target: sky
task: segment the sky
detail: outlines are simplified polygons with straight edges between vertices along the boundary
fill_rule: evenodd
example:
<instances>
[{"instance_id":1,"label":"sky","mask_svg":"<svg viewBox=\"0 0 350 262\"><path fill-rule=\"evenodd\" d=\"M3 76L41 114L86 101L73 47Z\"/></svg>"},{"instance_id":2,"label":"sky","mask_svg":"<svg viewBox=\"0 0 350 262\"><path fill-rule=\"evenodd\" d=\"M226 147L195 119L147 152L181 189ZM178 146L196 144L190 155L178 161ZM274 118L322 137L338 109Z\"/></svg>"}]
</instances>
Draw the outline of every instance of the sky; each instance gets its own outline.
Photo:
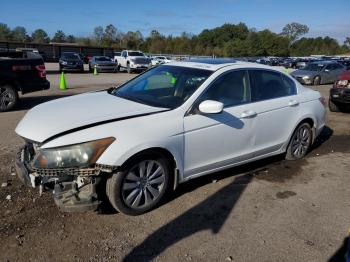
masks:
<instances>
[{"instance_id":1,"label":"sky","mask_svg":"<svg viewBox=\"0 0 350 262\"><path fill-rule=\"evenodd\" d=\"M328 36L335 38L342 43L346 37L350 37L350 21L349 17L350 5L350 0L171 0L126 0L122 1L116 0L31 0L17 0L15 1L2 1L0 9L0 23L5 23L12 28L16 26L24 26L29 33L38 28L43 28L51 37L58 30L63 30L67 35L86 36L92 35L94 27L99 25L104 26L112 24L119 30L123 32L140 30L145 37L154 29L165 35L178 35L185 31L190 33L197 34L203 30L220 26L225 23L235 23L243 22L250 28L255 28L259 30L268 29L279 34L286 23L297 22L308 25L310 29L307 37Z\"/></svg>"}]
</instances>

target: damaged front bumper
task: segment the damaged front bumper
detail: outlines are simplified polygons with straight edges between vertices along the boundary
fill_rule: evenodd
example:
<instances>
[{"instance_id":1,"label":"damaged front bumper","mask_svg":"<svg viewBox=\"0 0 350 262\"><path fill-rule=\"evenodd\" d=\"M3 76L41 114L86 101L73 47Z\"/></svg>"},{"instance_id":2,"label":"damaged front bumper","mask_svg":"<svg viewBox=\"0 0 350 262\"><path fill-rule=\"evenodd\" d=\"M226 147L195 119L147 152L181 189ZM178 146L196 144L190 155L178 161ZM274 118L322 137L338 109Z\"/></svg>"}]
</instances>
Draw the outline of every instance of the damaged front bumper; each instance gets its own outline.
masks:
<instances>
[{"instance_id":1,"label":"damaged front bumper","mask_svg":"<svg viewBox=\"0 0 350 262\"><path fill-rule=\"evenodd\" d=\"M115 168L110 166L97 164L93 167L85 168L72 168L50 169L43 169L33 168L30 163L34 155L34 151L31 145L27 143L18 153L15 160L15 169L18 177L24 184L33 187L39 187L40 194L44 191L52 190L53 192L54 201L61 211L68 212L76 212L92 210L96 210L100 203L96 189L101 179L101 173L111 173Z\"/></svg>"}]
</instances>

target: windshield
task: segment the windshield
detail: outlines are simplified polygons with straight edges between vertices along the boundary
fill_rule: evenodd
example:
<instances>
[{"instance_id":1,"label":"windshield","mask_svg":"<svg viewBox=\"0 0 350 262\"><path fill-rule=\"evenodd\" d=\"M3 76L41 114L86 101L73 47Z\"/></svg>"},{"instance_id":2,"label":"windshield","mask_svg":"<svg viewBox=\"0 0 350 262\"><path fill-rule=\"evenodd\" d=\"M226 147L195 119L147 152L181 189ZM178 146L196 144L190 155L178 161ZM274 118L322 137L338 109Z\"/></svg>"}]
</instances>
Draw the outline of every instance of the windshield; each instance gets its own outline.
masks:
<instances>
[{"instance_id":1,"label":"windshield","mask_svg":"<svg viewBox=\"0 0 350 262\"><path fill-rule=\"evenodd\" d=\"M62 54L62 59L69 59L76 60L80 60L80 58L78 54L68 53L64 53L66 54Z\"/></svg>"},{"instance_id":2,"label":"windshield","mask_svg":"<svg viewBox=\"0 0 350 262\"><path fill-rule=\"evenodd\" d=\"M133 79L122 86L114 90L112 94L126 99L156 107L168 108L172 109L176 108L185 102L210 75L211 75L212 71L200 69L163 65L156 67Z\"/></svg>"},{"instance_id":3,"label":"windshield","mask_svg":"<svg viewBox=\"0 0 350 262\"><path fill-rule=\"evenodd\" d=\"M140 52L129 52L128 55L131 56L144 56L144 54Z\"/></svg>"},{"instance_id":4,"label":"windshield","mask_svg":"<svg viewBox=\"0 0 350 262\"><path fill-rule=\"evenodd\" d=\"M96 57L95 60L98 61L111 61L111 58L107 57Z\"/></svg>"},{"instance_id":5,"label":"windshield","mask_svg":"<svg viewBox=\"0 0 350 262\"><path fill-rule=\"evenodd\" d=\"M325 66L325 64L309 63L311 64L306 65L303 69L303 70L314 71L321 71Z\"/></svg>"}]
</instances>

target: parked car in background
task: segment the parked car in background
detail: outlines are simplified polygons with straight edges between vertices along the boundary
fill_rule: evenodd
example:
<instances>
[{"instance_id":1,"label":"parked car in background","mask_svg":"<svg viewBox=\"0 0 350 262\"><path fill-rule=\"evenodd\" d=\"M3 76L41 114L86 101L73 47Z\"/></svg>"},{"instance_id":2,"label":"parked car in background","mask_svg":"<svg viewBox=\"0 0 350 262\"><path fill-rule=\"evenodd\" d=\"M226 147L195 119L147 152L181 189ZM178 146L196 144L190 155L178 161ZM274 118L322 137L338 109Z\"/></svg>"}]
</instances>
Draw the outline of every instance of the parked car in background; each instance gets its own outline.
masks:
<instances>
[{"instance_id":1,"label":"parked car in background","mask_svg":"<svg viewBox=\"0 0 350 262\"><path fill-rule=\"evenodd\" d=\"M116 72L118 71L118 67L116 63L117 62L114 62L112 58L105 56L93 56L89 63L89 71L92 72L93 72L95 67L96 67L97 72L106 72L104 71L112 72Z\"/></svg>"},{"instance_id":2,"label":"parked car in background","mask_svg":"<svg viewBox=\"0 0 350 262\"><path fill-rule=\"evenodd\" d=\"M280 64L282 66L286 68L294 68L295 70L296 66L296 62L297 63L295 59L289 58L287 58L283 60Z\"/></svg>"},{"instance_id":3,"label":"parked car in background","mask_svg":"<svg viewBox=\"0 0 350 262\"><path fill-rule=\"evenodd\" d=\"M126 69L127 72L130 73L134 71L142 71L148 69L151 65L152 67L151 59L147 57L140 51L126 50L121 51L121 56L117 57L115 56L116 61L117 59L118 66L118 70L122 69L120 68Z\"/></svg>"},{"instance_id":4,"label":"parked car in background","mask_svg":"<svg viewBox=\"0 0 350 262\"><path fill-rule=\"evenodd\" d=\"M296 63L295 68L297 69L301 69L305 67L310 61L311 60L305 59L300 59L296 60Z\"/></svg>"},{"instance_id":5,"label":"parked car in background","mask_svg":"<svg viewBox=\"0 0 350 262\"><path fill-rule=\"evenodd\" d=\"M350 70L350 59L341 59L343 60L338 60L338 64L339 63L343 65L348 69L346 70Z\"/></svg>"},{"instance_id":6,"label":"parked car in background","mask_svg":"<svg viewBox=\"0 0 350 262\"><path fill-rule=\"evenodd\" d=\"M46 69L43 61L40 56L28 58L26 52L0 52L0 112L11 110L16 106L19 100L18 93L24 94L36 91L45 90L50 88L50 84L46 77Z\"/></svg>"},{"instance_id":7,"label":"parked car in background","mask_svg":"<svg viewBox=\"0 0 350 262\"><path fill-rule=\"evenodd\" d=\"M160 64L168 63L172 62L171 58L170 57L162 56L155 56L154 59L158 61L159 61Z\"/></svg>"},{"instance_id":8,"label":"parked car in background","mask_svg":"<svg viewBox=\"0 0 350 262\"><path fill-rule=\"evenodd\" d=\"M72 52L63 52L59 60L59 70L60 72L65 71L77 71L84 72L84 63L82 59L78 53Z\"/></svg>"},{"instance_id":9,"label":"parked car in background","mask_svg":"<svg viewBox=\"0 0 350 262\"><path fill-rule=\"evenodd\" d=\"M304 157L325 125L325 102L319 93L303 86L288 75L264 65L217 59L192 59L185 62L174 62L155 67L116 88L67 97L36 106L27 113L16 128L16 133L25 140L26 144L20 151L15 163L18 176L25 183L34 187L53 188L55 202L63 211L79 211L96 209L105 194L116 209L125 214L138 215L146 212L157 206L178 184L207 174L282 153L287 160L296 160ZM87 111L92 105L94 110Z\"/></svg>"},{"instance_id":10,"label":"parked car in background","mask_svg":"<svg viewBox=\"0 0 350 262\"><path fill-rule=\"evenodd\" d=\"M316 62L312 62L310 63L302 69L292 72L291 75L302 84L311 85L318 85L322 84L333 83L337 79L340 74L346 70L345 66L333 61L320 61Z\"/></svg>"},{"instance_id":11,"label":"parked car in background","mask_svg":"<svg viewBox=\"0 0 350 262\"><path fill-rule=\"evenodd\" d=\"M347 70L342 73L335 82L333 86L330 90L329 101L329 107L330 111L334 112L338 112L342 110L343 108L348 107L350 106L350 70Z\"/></svg>"},{"instance_id":12,"label":"parked car in background","mask_svg":"<svg viewBox=\"0 0 350 262\"><path fill-rule=\"evenodd\" d=\"M151 62L152 66L155 66L160 64L160 61L158 60L154 57L150 57Z\"/></svg>"}]
</instances>

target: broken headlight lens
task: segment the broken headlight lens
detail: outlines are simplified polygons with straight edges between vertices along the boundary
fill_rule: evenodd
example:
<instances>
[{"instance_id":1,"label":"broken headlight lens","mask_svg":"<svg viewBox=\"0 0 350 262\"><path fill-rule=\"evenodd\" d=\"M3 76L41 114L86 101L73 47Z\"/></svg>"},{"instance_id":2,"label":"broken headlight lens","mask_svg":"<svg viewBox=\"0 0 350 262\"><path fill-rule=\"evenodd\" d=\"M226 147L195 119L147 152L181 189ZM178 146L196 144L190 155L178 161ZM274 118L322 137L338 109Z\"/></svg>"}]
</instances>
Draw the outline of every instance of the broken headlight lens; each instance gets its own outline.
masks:
<instances>
[{"instance_id":1,"label":"broken headlight lens","mask_svg":"<svg viewBox=\"0 0 350 262\"><path fill-rule=\"evenodd\" d=\"M116 138L110 137L104 139L87 142L79 144L72 145L61 147L45 149L39 149L36 154L34 158L32 163L35 168L57 168L80 167L88 167L95 163L102 154L107 148Z\"/></svg>"}]
</instances>

